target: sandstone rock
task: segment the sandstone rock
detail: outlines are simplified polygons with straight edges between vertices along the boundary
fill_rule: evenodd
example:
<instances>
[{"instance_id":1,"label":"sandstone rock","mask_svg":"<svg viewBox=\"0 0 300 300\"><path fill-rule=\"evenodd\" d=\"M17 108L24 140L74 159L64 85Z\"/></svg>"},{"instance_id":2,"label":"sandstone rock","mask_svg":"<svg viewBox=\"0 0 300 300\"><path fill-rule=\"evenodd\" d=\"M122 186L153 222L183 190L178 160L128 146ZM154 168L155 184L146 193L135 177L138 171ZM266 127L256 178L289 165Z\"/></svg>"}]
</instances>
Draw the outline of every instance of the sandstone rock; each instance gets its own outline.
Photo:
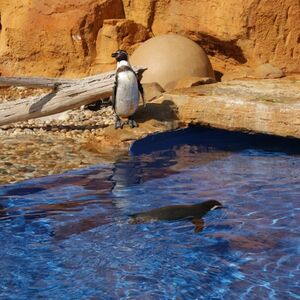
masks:
<instances>
[{"instance_id":1,"label":"sandstone rock","mask_svg":"<svg viewBox=\"0 0 300 300\"><path fill-rule=\"evenodd\" d=\"M151 37L150 33L142 24L138 24L131 20L121 19L112 19L108 20L105 20L101 29L98 34L96 44L96 59L91 73L97 73L110 70L115 68L115 60L110 55L118 49L126 50L128 53L132 53L133 49L140 43L146 40Z\"/></svg>"},{"instance_id":2,"label":"sandstone rock","mask_svg":"<svg viewBox=\"0 0 300 300\"><path fill-rule=\"evenodd\" d=\"M230 70L224 74L223 75L221 78L221 81L229 81L237 79L246 78L247 78L249 73L251 72L252 68L246 66L243 66L233 69Z\"/></svg>"},{"instance_id":3,"label":"sandstone rock","mask_svg":"<svg viewBox=\"0 0 300 300\"><path fill-rule=\"evenodd\" d=\"M271 79L280 78L284 76L284 72L279 68L276 67L271 64L262 64L249 72L247 75L247 77L262 79Z\"/></svg>"},{"instance_id":4,"label":"sandstone rock","mask_svg":"<svg viewBox=\"0 0 300 300\"><path fill-rule=\"evenodd\" d=\"M162 95L165 91L157 82L152 82L154 83L147 83L143 84L144 93L144 97L146 102L149 102L157 98Z\"/></svg>"},{"instance_id":5,"label":"sandstone rock","mask_svg":"<svg viewBox=\"0 0 300 300\"><path fill-rule=\"evenodd\" d=\"M265 79L270 79L281 78L285 76L283 70L270 64L263 64L256 67L248 67L244 66L234 70L227 73L222 77L222 81L228 81L236 79L248 78Z\"/></svg>"},{"instance_id":6,"label":"sandstone rock","mask_svg":"<svg viewBox=\"0 0 300 300\"><path fill-rule=\"evenodd\" d=\"M238 4L236 0L213 0L209 1L199 0L178 0L174 1L166 0L67 0L63 1L55 0L48 1L44 0L36 1L0 0L0 75L37 75L75 77L83 76L89 73L96 57L106 63L108 59L102 46L97 42L103 38L98 33L106 19L123 19L132 20L136 24L141 24L156 36L172 32L186 36L193 40L203 47L210 58L215 70L225 74L229 72L238 72L240 65L246 65L251 67L266 63L270 63L281 69L286 73L300 72L300 4L298 0L275 1L259 0L245 0ZM136 46L135 39L130 46L130 51ZM96 53L96 47L100 47L101 51ZM98 60L98 69L100 64Z\"/></svg>"},{"instance_id":7,"label":"sandstone rock","mask_svg":"<svg viewBox=\"0 0 300 300\"><path fill-rule=\"evenodd\" d=\"M0 2L1 27L0 36L0 72L4 75L34 75L57 76L63 75L70 77L80 76L87 73L95 56L95 43L98 32L102 25L105 19L124 17L123 5L121 0L67 0L63 1L57 0L24 1L14 0Z\"/></svg>"},{"instance_id":8,"label":"sandstone rock","mask_svg":"<svg viewBox=\"0 0 300 300\"><path fill-rule=\"evenodd\" d=\"M295 78L293 79L284 78L280 79L253 79L235 80L213 84L196 86L190 89L173 91L166 93L161 97L153 102L154 105L167 99L176 107L177 117L184 124L195 124L208 126L228 130L253 132L279 136L300 138L300 103L299 98L300 80Z\"/></svg>"},{"instance_id":9,"label":"sandstone rock","mask_svg":"<svg viewBox=\"0 0 300 300\"><path fill-rule=\"evenodd\" d=\"M151 28L154 35L164 34L170 32L182 34L192 39L201 45L209 55L214 66L221 61L218 70L225 74L234 66L247 63L252 66L269 62L288 72L300 72L300 45L299 41L300 31L300 4L298 0L278 1L274 2L265 0L244 0L238 6L236 0L188 1L181 0L175 1L164 0L154 1L124 0L124 8L126 16Z\"/></svg>"},{"instance_id":10,"label":"sandstone rock","mask_svg":"<svg viewBox=\"0 0 300 300\"><path fill-rule=\"evenodd\" d=\"M164 88L173 89L177 81L186 77L192 76L207 77L214 78L214 73L209 60L203 49L191 40L179 35L169 34L155 37L145 42L136 49L130 58L131 63L135 65L141 65L148 68L143 75L142 83L157 82Z\"/></svg>"},{"instance_id":11,"label":"sandstone rock","mask_svg":"<svg viewBox=\"0 0 300 300\"><path fill-rule=\"evenodd\" d=\"M207 77L203 77L191 76L182 79L176 82L174 89L181 89L188 88L199 85L205 84L216 83L216 80L213 78Z\"/></svg>"}]
</instances>

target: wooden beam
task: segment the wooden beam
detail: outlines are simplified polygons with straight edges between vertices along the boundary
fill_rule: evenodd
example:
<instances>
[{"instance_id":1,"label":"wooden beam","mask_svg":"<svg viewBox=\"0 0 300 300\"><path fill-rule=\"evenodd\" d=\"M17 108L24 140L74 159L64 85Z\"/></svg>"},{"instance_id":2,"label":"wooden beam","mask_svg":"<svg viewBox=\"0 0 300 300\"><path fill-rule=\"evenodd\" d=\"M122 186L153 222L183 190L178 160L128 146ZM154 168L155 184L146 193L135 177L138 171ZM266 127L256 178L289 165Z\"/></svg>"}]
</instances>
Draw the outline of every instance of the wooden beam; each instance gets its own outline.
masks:
<instances>
[{"instance_id":1,"label":"wooden beam","mask_svg":"<svg viewBox=\"0 0 300 300\"><path fill-rule=\"evenodd\" d=\"M108 97L111 95L114 82L115 71L105 73L80 79L68 80L52 78L9 78L11 79L4 78L4 81L0 80L6 84L10 83L12 85L25 86L52 87L53 91L47 94L29 97L23 100L11 101L0 105L0 126L12 123L50 115L58 113L85 105L93 102L102 98ZM135 67L135 71L140 75L147 69L140 67Z\"/></svg>"}]
</instances>

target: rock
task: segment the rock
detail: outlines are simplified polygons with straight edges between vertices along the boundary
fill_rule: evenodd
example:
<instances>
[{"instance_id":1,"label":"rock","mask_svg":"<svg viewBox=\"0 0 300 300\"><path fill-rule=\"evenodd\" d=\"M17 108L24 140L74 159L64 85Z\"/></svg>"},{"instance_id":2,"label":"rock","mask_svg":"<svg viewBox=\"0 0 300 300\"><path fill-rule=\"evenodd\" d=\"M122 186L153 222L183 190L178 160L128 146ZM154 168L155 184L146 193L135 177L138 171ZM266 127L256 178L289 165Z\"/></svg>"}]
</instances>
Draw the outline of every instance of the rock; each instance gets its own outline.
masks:
<instances>
[{"instance_id":1,"label":"rock","mask_svg":"<svg viewBox=\"0 0 300 300\"><path fill-rule=\"evenodd\" d=\"M149 68L143 73L142 83L158 82L164 89L173 89L177 81L190 76L207 77L214 78L214 73L210 62L206 54L202 48L189 39L179 35L171 34L154 37L139 46L134 52L130 58L131 63L135 65L141 65Z\"/></svg>"},{"instance_id":2,"label":"rock","mask_svg":"<svg viewBox=\"0 0 300 300\"><path fill-rule=\"evenodd\" d=\"M216 83L216 81L214 78L206 77L189 76L189 77L184 78L177 81L174 87L174 89L181 89L188 88L199 85L205 84Z\"/></svg>"},{"instance_id":3,"label":"rock","mask_svg":"<svg viewBox=\"0 0 300 300\"><path fill-rule=\"evenodd\" d=\"M166 93L161 97L151 103L157 105L167 99L176 107L177 116L181 123L203 125L233 131L242 131L259 133L278 136L300 138L300 103L299 98L300 80L295 78L293 79L284 78L282 79L253 79L235 80L231 81L199 86L184 90L175 90Z\"/></svg>"},{"instance_id":4,"label":"rock","mask_svg":"<svg viewBox=\"0 0 300 300\"><path fill-rule=\"evenodd\" d=\"M263 64L248 72L247 77L261 79L271 79L280 78L284 76L284 73L280 68L276 67L271 64Z\"/></svg>"},{"instance_id":5,"label":"rock","mask_svg":"<svg viewBox=\"0 0 300 300\"><path fill-rule=\"evenodd\" d=\"M165 91L157 82L154 82L150 83L144 83L143 85L144 93L144 97L146 102L149 102L162 95Z\"/></svg>"},{"instance_id":6,"label":"rock","mask_svg":"<svg viewBox=\"0 0 300 300\"><path fill-rule=\"evenodd\" d=\"M101 41L110 42L104 36L105 32L111 34L108 23L103 26L107 19L122 19L131 23L137 28L142 29L133 34L131 25L122 25L121 32L116 35L127 40L123 33L128 32L130 46L126 45L131 51L141 42L137 33L147 30L156 36L172 32L186 36L202 46L210 58L214 68L224 74L246 64L251 67L266 63L270 63L282 69L287 73L300 72L300 45L299 41L300 31L300 4L298 0L272 1L245 0L238 6L236 0L191 1L179 0L174 1L166 0L67 0L63 2L58 0L47 1L43 0L36 1L2 0L0 4L1 25L0 36L0 72L1 76L10 75L37 75L75 77L87 75L93 70L97 58L97 73L101 68L98 58L105 60L104 69L110 67L105 63L109 58L105 53L106 49L97 42ZM115 40L113 40L109 47L113 45Z\"/></svg>"},{"instance_id":7,"label":"rock","mask_svg":"<svg viewBox=\"0 0 300 300\"><path fill-rule=\"evenodd\" d=\"M131 54L136 45L150 38L151 36L150 32L142 24L138 24L131 20L121 19L111 19L109 20L104 20L103 26L99 32L97 37L96 46L96 58L91 73L95 74L103 71L110 70L115 68L115 59L110 55L118 49L122 49Z\"/></svg>"},{"instance_id":8,"label":"rock","mask_svg":"<svg viewBox=\"0 0 300 300\"><path fill-rule=\"evenodd\" d=\"M253 66L269 62L281 68L285 68L285 72L300 72L300 45L299 41L300 31L300 4L298 0L275 1L266 1L246 0L237 5L236 0L191 1L179 0L175 1L165 0L152 1L128 0L123 0L126 18L129 18L150 28L155 36L171 32L184 35L201 45L209 55L215 70L215 64L219 65L217 70L225 73L235 67L242 65L246 63Z\"/></svg>"},{"instance_id":9,"label":"rock","mask_svg":"<svg viewBox=\"0 0 300 300\"><path fill-rule=\"evenodd\" d=\"M8 75L32 75L59 76L63 75L68 77L83 76L88 73L96 51L96 38L99 30L102 26L104 20L114 18L124 18L124 14L122 0L67 0L63 1L57 0L24 1L14 0L9 1L0 1L1 22L0 67L1 76Z\"/></svg>"},{"instance_id":10,"label":"rock","mask_svg":"<svg viewBox=\"0 0 300 300\"><path fill-rule=\"evenodd\" d=\"M64 112L52 115L47 116L45 117L37 118L36 121L34 120L28 120L29 125L30 124L34 124L34 122L39 122L39 121L43 123L44 121L46 124L50 124L52 120L53 121L65 121L69 120L69 111L64 111Z\"/></svg>"},{"instance_id":11,"label":"rock","mask_svg":"<svg viewBox=\"0 0 300 300\"><path fill-rule=\"evenodd\" d=\"M251 68L249 67L243 66L229 71L224 74L221 78L221 81L228 81L238 79L247 78L249 73L250 71L251 73Z\"/></svg>"}]
</instances>

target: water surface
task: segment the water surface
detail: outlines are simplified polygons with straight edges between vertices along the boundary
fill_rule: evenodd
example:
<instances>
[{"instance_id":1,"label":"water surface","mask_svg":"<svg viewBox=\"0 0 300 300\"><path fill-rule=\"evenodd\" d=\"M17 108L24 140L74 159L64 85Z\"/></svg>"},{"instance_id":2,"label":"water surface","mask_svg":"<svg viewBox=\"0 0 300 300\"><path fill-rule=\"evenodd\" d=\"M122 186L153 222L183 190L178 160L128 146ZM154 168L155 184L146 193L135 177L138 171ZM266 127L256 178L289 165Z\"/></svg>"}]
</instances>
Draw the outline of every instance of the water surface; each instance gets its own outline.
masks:
<instances>
[{"instance_id":1,"label":"water surface","mask_svg":"<svg viewBox=\"0 0 300 300\"><path fill-rule=\"evenodd\" d=\"M0 298L5 299L264 299L299 299L300 271L299 259L300 245L299 223L300 219L300 151L299 142L261 136L250 136L220 131L191 128L181 132L150 137L133 145L130 156L120 158L115 164L94 166L89 168L4 186L0 190L0 263L1 267ZM210 199L218 199L227 208L211 212L204 217L205 227L201 233L195 233L193 224L188 219L171 222L152 222L141 224L130 224L128 214L172 204L195 204Z\"/></svg>"}]
</instances>

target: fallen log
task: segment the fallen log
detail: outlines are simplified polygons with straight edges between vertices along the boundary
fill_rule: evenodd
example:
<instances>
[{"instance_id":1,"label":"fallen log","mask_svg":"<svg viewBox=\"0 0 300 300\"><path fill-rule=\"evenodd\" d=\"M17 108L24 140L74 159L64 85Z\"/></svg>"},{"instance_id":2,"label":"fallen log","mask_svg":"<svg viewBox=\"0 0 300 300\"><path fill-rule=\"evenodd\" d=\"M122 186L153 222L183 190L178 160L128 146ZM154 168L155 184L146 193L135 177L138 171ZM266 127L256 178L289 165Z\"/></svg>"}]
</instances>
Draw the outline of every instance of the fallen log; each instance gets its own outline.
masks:
<instances>
[{"instance_id":1,"label":"fallen log","mask_svg":"<svg viewBox=\"0 0 300 300\"><path fill-rule=\"evenodd\" d=\"M12 123L50 115L58 113L94 102L102 98L111 96L115 72L111 71L97 75L78 79L69 80L53 78L25 77L0 77L0 86L15 86L38 87L52 88L53 90L49 93L38 96L29 97L22 100L8 102L0 105L0 126ZM136 67L135 70L140 77L146 69L142 67Z\"/></svg>"},{"instance_id":2,"label":"fallen log","mask_svg":"<svg viewBox=\"0 0 300 300\"><path fill-rule=\"evenodd\" d=\"M0 77L0 86L3 87L16 86L20 86L34 88L51 88L56 89L59 85L64 84L73 84L71 83L75 80L69 80L57 78L52 78L32 77Z\"/></svg>"}]
</instances>

